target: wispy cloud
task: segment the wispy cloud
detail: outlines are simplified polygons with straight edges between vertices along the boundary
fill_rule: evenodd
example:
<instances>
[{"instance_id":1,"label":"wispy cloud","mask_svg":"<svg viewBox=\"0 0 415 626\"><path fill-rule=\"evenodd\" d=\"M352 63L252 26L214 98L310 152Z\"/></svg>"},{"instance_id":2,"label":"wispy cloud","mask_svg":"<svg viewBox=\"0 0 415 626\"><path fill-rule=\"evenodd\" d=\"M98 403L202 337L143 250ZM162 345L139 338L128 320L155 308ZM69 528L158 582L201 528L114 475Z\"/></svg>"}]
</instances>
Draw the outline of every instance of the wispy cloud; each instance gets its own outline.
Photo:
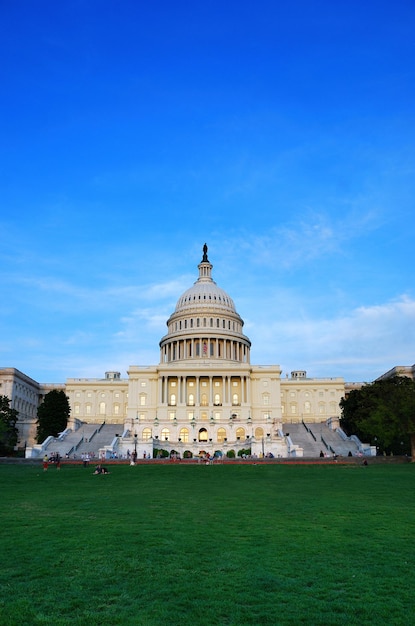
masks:
<instances>
[{"instance_id":1,"label":"wispy cloud","mask_svg":"<svg viewBox=\"0 0 415 626\"><path fill-rule=\"evenodd\" d=\"M397 364L412 364L415 360L415 339L412 332L415 322L415 300L403 294L400 298L373 306L358 307L346 315L331 318L315 317L307 317L302 311L295 317L279 317L275 322L262 326L252 323L249 331L253 344L253 354L258 353L268 357L273 362L281 362L287 369L307 369L316 376L324 373L329 376L348 375L356 379L370 379Z\"/></svg>"}]
</instances>

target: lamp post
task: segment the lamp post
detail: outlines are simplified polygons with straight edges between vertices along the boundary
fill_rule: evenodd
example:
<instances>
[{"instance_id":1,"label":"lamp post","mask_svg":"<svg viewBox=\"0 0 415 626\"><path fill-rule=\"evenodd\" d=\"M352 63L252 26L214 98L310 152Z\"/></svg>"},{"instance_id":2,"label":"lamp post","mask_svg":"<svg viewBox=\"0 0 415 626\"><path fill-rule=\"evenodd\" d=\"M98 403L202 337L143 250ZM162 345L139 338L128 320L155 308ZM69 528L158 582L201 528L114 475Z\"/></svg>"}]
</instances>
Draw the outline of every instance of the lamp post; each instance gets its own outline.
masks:
<instances>
[{"instance_id":1,"label":"lamp post","mask_svg":"<svg viewBox=\"0 0 415 626\"><path fill-rule=\"evenodd\" d=\"M136 459L137 457L137 434L135 434L134 437L134 453Z\"/></svg>"}]
</instances>

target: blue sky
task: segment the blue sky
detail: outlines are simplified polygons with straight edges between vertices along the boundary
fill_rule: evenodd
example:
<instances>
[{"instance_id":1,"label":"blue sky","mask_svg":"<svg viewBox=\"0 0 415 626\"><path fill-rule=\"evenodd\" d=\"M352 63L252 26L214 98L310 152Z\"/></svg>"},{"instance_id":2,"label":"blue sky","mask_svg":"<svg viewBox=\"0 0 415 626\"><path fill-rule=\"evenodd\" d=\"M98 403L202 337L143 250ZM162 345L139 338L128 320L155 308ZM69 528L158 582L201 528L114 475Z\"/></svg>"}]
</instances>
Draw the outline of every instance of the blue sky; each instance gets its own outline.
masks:
<instances>
[{"instance_id":1,"label":"blue sky","mask_svg":"<svg viewBox=\"0 0 415 626\"><path fill-rule=\"evenodd\" d=\"M99 377L113 368L125 376L129 366L159 363L159 343L178 298L197 278L203 243L207 242L215 281L232 296L252 343L252 364L280 364L284 375L294 369L305 369L311 377L342 376L348 381L369 381L394 366L415 363L415 298L413 260L415 223L415 6L412 1L382 2L276 1L145 2L92 0L4 1L0 7L1 140L0 145L0 367L16 367L40 382L62 382L68 377Z\"/></svg>"}]
</instances>

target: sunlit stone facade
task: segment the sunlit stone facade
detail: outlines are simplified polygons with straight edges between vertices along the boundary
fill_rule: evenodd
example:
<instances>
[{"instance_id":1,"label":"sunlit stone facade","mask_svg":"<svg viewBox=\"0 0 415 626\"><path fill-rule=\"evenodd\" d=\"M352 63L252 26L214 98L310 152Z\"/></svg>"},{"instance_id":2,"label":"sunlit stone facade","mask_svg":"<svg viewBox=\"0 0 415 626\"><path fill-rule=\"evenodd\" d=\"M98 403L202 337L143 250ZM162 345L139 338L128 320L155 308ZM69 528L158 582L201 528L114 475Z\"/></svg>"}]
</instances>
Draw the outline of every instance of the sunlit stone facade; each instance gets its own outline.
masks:
<instances>
[{"instance_id":1,"label":"sunlit stone facade","mask_svg":"<svg viewBox=\"0 0 415 626\"><path fill-rule=\"evenodd\" d=\"M121 453L136 446L140 456L151 456L158 448L183 455L187 450L196 455L202 451L209 452L248 449L258 456L271 453L275 456L287 456L287 444L282 432L282 422L298 422L303 419L308 422L325 421L340 414L339 403L344 393L344 379L308 379L303 371L292 372L289 378L282 378L279 365L250 365L250 339L243 333L244 322L236 310L233 300L212 278L212 268L205 245L196 282L179 297L175 309L167 321L167 332L160 342L160 363L153 366L130 366L127 379L122 379L118 372L107 372L104 379L67 379L66 389L71 405L71 421L118 423L123 426L118 445Z\"/></svg>"},{"instance_id":2,"label":"sunlit stone facade","mask_svg":"<svg viewBox=\"0 0 415 626\"><path fill-rule=\"evenodd\" d=\"M232 299L212 278L212 268L205 244L196 282L179 297L175 309L167 321L167 332L160 341L160 361L158 365L147 366L131 365L126 379L118 372L106 372L103 378L69 378L64 385L46 385L37 383L14 369L14 381L11 391L5 381L10 379L10 368L0 369L0 379L3 383L2 394L13 396L13 406L19 410L20 440L33 444L37 406L50 388L65 388L71 407L70 429L75 430L82 424L112 424L120 426L116 446L120 455L137 448L139 456L152 456L161 449L180 454L206 452L251 450L252 454L284 457L288 455L287 444L282 425L304 421L308 423L322 422L340 416L339 402L346 392L343 378L309 379L305 371L297 370L283 376L279 365L250 365L250 340L244 333L244 323Z\"/></svg>"}]
</instances>

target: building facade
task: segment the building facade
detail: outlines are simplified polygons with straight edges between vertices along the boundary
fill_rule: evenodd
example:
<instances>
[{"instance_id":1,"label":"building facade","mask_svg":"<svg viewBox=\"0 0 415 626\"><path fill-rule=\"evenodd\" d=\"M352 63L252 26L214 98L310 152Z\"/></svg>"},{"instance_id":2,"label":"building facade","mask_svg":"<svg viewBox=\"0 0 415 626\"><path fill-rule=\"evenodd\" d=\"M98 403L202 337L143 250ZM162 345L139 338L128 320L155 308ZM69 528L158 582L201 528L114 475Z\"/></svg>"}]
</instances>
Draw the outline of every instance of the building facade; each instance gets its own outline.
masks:
<instances>
[{"instance_id":1,"label":"building facade","mask_svg":"<svg viewBox=\"0 0 415 626\"><path fill-rule=\"evenodd\" d=\"M167 332L160 341L160 363L154 366L130 366L127 379L122 379L117 372L107 372L104 379L67 379L66 388L73 417L83 422L98 423L103 420L123 424L123 435L118 443L122 453L134 446L140 455L153 455L161 449L180 454L209 452L250 449L253 454L270 454L281 457L287 456L287 443L282 430L282 422L321 422L340 415L339 403L344 394L344 382L342 378L308 379L305 372L293 371L290 379L282 379L279 365L252 365L250 361L251 342L243 330L244 323L232 299L212 278L212 267L204 245L202 261L198 265L198 277L195 283L179 297L175 309L167 321Z\"/></svg>"},{"instance_id":2,"label":"building facade","mask_svg":"<svg viewBox=\"0 0 415 626\"><path fill-rule=\"evenodd\" d=\"M205 244L196 282L179 297L175 309L167 321L167 333L160 339L160 364L151 366L131 365L125 378L118 372L108 371L101 379L69 378L65 384L51 386L38 383L14 369L14 381L12 390L4 381L11 368L0 369L0 379L3 383L3 394L13 398L13 407L19 411L20 442L33 443L37 408L45 393L52 388L65 389L71 408L70 428L74 430L82 424L119 424L118 448L121 454L135 447L139 455L153 456L160 448L178 454L222 451L250 449L253 454L287 457L287 441L283 434L283 424L304 422L313 423L323 422L340 416L339 402L346 392L343 378L311 379L301 370L291 371L291 377L282 378L280 365L252 365L250 361L251 340L244 334L244 321L238 313L231 297L217 285L212 276L213 267L208 258L208 250Z\"/></svg>"}]
</instances>

